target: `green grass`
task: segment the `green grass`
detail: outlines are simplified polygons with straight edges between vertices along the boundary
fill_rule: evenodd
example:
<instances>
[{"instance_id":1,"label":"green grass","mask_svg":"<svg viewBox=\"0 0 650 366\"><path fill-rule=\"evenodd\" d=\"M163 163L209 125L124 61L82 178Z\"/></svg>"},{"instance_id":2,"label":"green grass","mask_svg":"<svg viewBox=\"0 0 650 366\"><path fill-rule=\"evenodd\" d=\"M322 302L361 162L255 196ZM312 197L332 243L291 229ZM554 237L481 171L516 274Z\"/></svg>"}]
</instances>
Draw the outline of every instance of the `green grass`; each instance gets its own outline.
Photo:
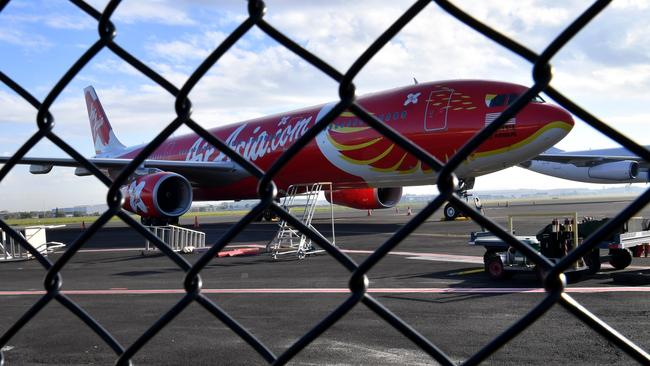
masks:
<instances>
[{"instance_id":1,"label":"green grass","mask_svg":"<svg viewBox=\"0 0 650 366\"><path fill-rule=\"evenodd\" d=\"M83 222L87 227L99 218L99 216L82 216L80 217L69 217L47 218L8 219L4 221L11 226L23 227L27 226L44 225L81 225ZM227 210L208 212L189 212L182 216L180 220L192 220L195 216L200 217L240 216L245 216L251 209L244 209L242 210ZM315 211L320 213L329 212L330 208L329 206L317 206ZM355 210L341 206L334 206L334 211L337 212ZM139 216L135 215L131 215L135 220L139 222ZM109 221L122 221L118 218L114 217Z\"/></svg>"},{"instance_id":2,"label":"green grass","mask_svg":"<svg viewBox=\"0 0 650 366\"><path fill-rule=\"evenodd\" d=\"M87 226L91 224L99 218L99 216L84 216L80 217L69 217L47 218L38 218L16 219L8 219L4 221L11 226L25 227L25 226L48 225L77 224L81 225L82 222ZM121 219L114 217L109 221L117 221Z\"/></svg>"}]
</instances>

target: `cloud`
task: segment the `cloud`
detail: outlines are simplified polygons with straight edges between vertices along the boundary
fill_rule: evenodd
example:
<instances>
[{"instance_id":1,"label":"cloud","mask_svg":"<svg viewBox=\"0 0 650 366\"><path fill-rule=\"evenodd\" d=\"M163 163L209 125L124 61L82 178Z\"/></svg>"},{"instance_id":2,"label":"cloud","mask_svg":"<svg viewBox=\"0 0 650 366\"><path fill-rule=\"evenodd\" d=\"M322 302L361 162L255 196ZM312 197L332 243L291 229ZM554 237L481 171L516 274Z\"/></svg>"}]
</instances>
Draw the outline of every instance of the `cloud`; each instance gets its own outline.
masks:
<instances>
[{"instance_id":1,"label":"cloud","mask_svg":"<svg viewBox=\"0 0 650 366\"><path fill-rule=\"evenodd\" d=\"M68 207L89 204L106 202L107 188L94 177L76 177L71 168L55 168L48 175L31 175L26 166L16 166L11 171L0 183L0 199L3 203L2 210L17 211L44 210L53 209L57 207ZM27 191L39 198L35 200L27 198Z\"/></svg>"},{"instance_id":2,"label":"cloud","mask_svg":"<svg viewBox=\"0 0 650 366\"><path fill-rule=\"evenodd\" d=\"M12 92L7 92L3 90L0 90L0 110L3 111L0 117L0 125L8 123L28 123L35 124L35 117L37 110L27 102L23 98Z\"/></svg>"},{"instance_id":3,"label":"cloud","mask_svg":"<svg viewBox=\"0 0 650 366\"><path fill-rule=\"evenodd\" d=\"M126 62L116 57L109 57L111 58L104 59L98 62L92 62L91 64L92 70L99 73L108 74L121 74L131 76L142 76L141 72L136 69L132 66Z\"/></svg>"},{"instance_id":4,"label":"cloud","mask_svg":"<svg viewBox=\"0 0 650 366\"><path fill-rule=\"evenodd\" d=\"M195 34L184 36L179 39L169 41L153 42L145 46L148 51L157 58L162 59L171 64L182 65L189 61L202 61L228 36L222 32L212 31L208 31L201 34Z\"/></svg>"},{"instance_id":5,"label":"cloud","mask_svg":"<svg viewBox=\"0 0 650 366\"><path fill-rule=\"evenodd\" d=\"M125 2L121 3L116 10L113 19L127 23L145 22L172 25L179 25L186 26L196 24L195 20L191 17L180 2L153 0L147 0L145 1Z\"/></svg>"},{"instance_id":6,"label":"cloud","mask_svg":"<svg viewBox=\"0 0 650 366\"><path fill-rule=\"evenodd\" d=\"M0 42L4 42L22 48L24 48L35 51L44 51L52 47L53 43L42 35L22 31L17 29L4 26L0 28Z\"/></svg>"},{"instance_id":7,"label":"cloud","mask_svg":"<svg viewBox=\"0 0 650 366\"><path fill-rule=\"evenodd\" d=\"M71 16L64 14L50 14L44 17L40 21L44 24L52 28L60 29L77 30L84 30L95 29L97 26L97 21L87 16Z\"/></svg>"},{"instance_id":8,"label":"cloud","mask_svg":"<svg viewBox=\"0 0 650 366\"><path fill-rule=\"evenodd\" d=\"M650 68L648 64L650 29L640 11L646 2L615 1L552 60L555 70L553 85L604 120L613 123L627 135L643 138L647 117L645 106L650 105ZM199 82L190 94L193 105L193 118L207 128L322 103L338 99L338 85L320 71L268 37L256 28L238 42ZM413 76L422 81L467 78L496 79L532 85L531 64L451 17L432 2L370 61L355 79L358 95L412 83ZM245 2L205 4L197 0L179 3L168 1L125 2L118 7L114 20L129 23L119 37L119 43L179 88L200 63L247 16ZM90 154L92 148L85 106L80 90L89 82L94 85L117 135L126 145L147 142L175 117L174 100L167 92L116 57L104 57L104 50L73 82L70 88L55 103L52 110L58 123L54 130L82 152ZM363 1L294 2L269 0L266 20L302 46L343 72L411 5L410 1ZM589 5L579 1L551 3L530 0L490 3L465 0L459 4L473 15L535 50L541 50ZM53 60L63 59L62 51L51 45L62 41L49 33L2 26L0 40L16 47L28 46L42 50ZM34 122L35 110L13 94L0 92L1 127L18 130ZM577 126L560 147L568 149L582 148L586 139L595 146L611 144L610 140L578 120ZM72 29L71 18L64 16L45 26ZM33 152L62 156L61 152L44 145ZM23 141L8 140L2 150L12 151ZM61 196L67 203L76 200L68 188ZM502 184L504 180L498 178L480 188ZM80 181L69 172L65 179ZM7 191L0 189L0 199L7 197ZM88 199L84 203L94 203L99 199ZM517 184L519 172L511 182Z\"/></svg>"}]
</instances>

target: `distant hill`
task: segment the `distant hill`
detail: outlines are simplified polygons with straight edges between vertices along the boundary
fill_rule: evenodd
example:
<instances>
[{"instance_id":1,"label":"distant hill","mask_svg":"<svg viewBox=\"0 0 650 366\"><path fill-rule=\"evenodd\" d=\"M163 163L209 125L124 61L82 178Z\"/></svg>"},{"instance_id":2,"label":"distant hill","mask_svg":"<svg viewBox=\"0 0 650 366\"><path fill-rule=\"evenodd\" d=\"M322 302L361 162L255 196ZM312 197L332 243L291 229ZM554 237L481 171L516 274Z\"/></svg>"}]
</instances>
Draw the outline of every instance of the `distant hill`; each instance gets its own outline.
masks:
<instances>
[{"instance_id":1,"label":"distant hill","mask_svg":"<svg viewBox=\"0 0 650 366\"><path fill-rule=\"evenodd\" d=\"M578 188L564 188L543 190L539 189L494 190L473 190L472 193L477 195L483 200L487 200L529 198L577 197L608 197L631 196L637 196L644 192L649 187L637 186L617 186L598 189ZM400 202L409 202L428 201L433 199L436 195L418 194L405 194Z\"/></svg>"},{"instance_id":2,"label":"distant hill","mask_svg":"<svg viewBox=\"0 0 650 366\"><path fill-rule=\"evenodd\" d=\"M498 198L515 198L538 197L554 197L577 196L637 196L645 191L648 187L628 186L619 186L600 189L574 188L566 188L542 190L538 189L497 190L479 190L473 191L483 199Z\"/></svg>"}]
</instances>

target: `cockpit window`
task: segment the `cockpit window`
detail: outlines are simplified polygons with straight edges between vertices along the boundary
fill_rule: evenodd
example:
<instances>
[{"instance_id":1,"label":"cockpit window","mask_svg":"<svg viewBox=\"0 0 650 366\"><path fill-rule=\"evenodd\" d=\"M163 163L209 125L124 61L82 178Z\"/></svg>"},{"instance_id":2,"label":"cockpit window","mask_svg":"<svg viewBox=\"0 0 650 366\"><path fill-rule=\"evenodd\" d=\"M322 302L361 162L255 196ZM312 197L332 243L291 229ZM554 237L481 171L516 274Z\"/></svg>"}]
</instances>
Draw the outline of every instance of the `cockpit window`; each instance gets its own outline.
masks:
<instances>
[{"instance_id":1,"label":"cockpit window","mask_svg":"<svg viewBox=\"0 0 650 366\"><path fill-rule=\"evenodd\" d=\"M491 108L493 107L504 106L506 103L507 95L505 94L499 94L497 95L490 95L486 96L486 102L487 106Z\"/></svg>"},{"instance_id":2,"label":"cockpit window","mask_svg":"<svg viewBox=\"0 0 650 366\"><path fill-rule=\"evenodd\" d=\"M512 93L508 94L487 94L485 98L486 106L490 108L496 107L500 107L508 105L509 106L513 104L521 95L516 93ZM536 96L532 98L531 103L545 103L545 101L540 95L536 95Z\"/></svg>"},{"instance_id":3,"label":"cockpit window","mask_svg":"<svg viewBox=\"0 0 650 366\"><path fill-rule=\"evenodd\" d=\"M519 97L521 95L514 93L508 95L508 106L512 105Z\"/></svg>"}]
</instances>

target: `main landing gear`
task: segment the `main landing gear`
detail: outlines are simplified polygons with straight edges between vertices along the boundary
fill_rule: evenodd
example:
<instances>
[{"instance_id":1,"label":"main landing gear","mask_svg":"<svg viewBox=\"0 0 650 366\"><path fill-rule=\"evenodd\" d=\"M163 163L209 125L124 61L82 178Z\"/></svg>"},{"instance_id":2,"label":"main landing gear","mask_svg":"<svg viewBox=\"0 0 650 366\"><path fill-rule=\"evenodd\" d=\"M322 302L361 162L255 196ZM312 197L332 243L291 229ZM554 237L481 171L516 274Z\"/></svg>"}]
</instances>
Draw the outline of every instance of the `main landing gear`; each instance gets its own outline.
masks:
<instances>
[{"instance_id":1,"label":"main landing gear","mask_svg":"<svg viewBox=\"0 0 650 366\"><path fill-rule=\"evenodd\" d=\"M472 207L476 209L477 211L482 212L482 204L478 196L466 192L474 187L474 178L466 180L460 180L459 188L456 193L463 199ZM450 203L447 203L444 208L443 212L445 221L452 221L461 216L465 216L463 212L456 207Z\"/></svg>"}]
</instances>

